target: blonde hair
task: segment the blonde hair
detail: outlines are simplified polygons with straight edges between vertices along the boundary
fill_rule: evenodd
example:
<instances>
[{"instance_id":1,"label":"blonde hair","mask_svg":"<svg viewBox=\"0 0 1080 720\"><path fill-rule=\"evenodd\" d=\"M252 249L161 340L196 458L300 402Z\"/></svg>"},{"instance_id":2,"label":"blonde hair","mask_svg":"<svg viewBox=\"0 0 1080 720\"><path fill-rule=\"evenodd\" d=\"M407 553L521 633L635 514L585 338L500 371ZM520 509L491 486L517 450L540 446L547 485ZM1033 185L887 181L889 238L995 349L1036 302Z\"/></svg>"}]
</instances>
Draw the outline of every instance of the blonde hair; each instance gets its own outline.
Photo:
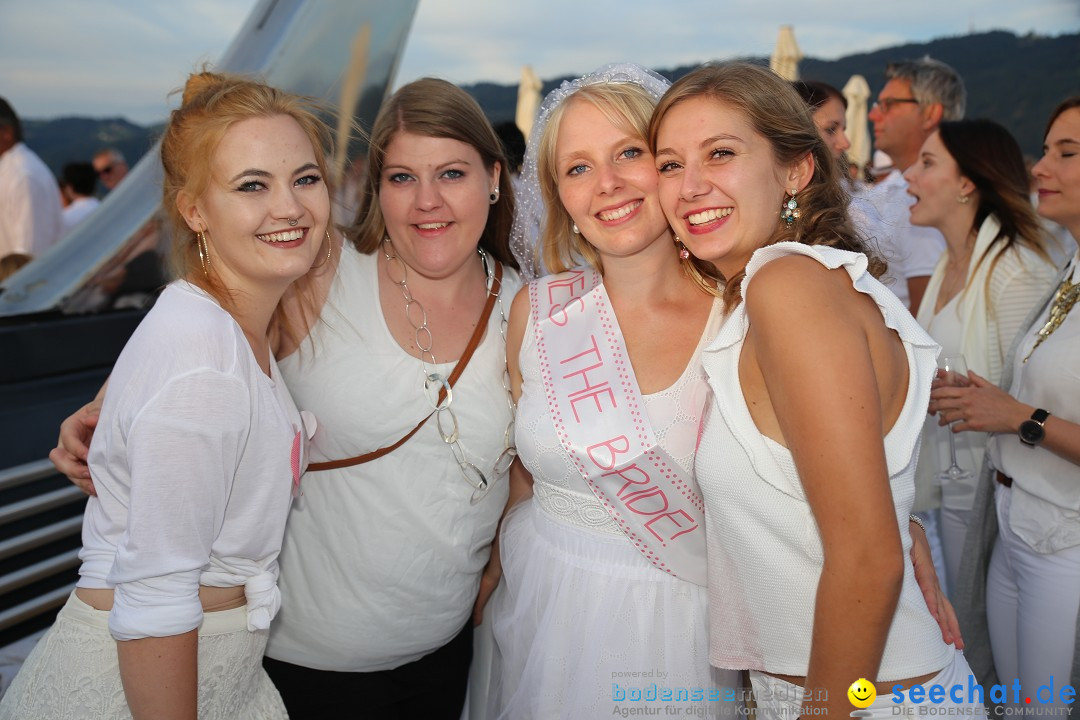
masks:
<instances>
[{"instance_id":1,"label":"blonde hair","mask_svg":"<svg viewBox=\"0 0 1080 720\"><path fill-rule=\"evenodd\" d=\"M347 234L359 251L368 255L376 250L386 233L386 226L378 201L379 191L386 150L398 132L404 132L429 137L456 140L475 148L489 172L498 163L501 169L498 180L499 198L490 208L479 246L499 261L515 269L519 266L510 251L508 242L515 206L511 176L501 143L477 102L463 90L449 82L434 78L421 78L402 87L383 104L371 130L368 157L368 171L357 217Z\"/></svg>"},{"instance_id":2,"label":"blonde hair","mask_svg":"<svg viewBox=\"0 0 1080 720\"><path fill-rule=\"evenodd\" d=\"M856 233L847 215L848 195L843 186L839 165L820 137L808 106L790 83L766 68L744 62L732 62L700 67L674 83L658 104L651 120L648 136L651 150L656 153L658 131L667 113L674 107L691 98L706 97L728 105L739 112L770 145L776 162L781 165L794 163L809 155L813 158L814 170L807 186L796 195L801 217L790 224L778 219L775 230L764 245L785 241L793 241L811 245L824 245L866 254L870 272L877 278L886 271L886 264L867 242ZM723 296L726 308L730 309L740 302L742 270L726 280Z\"/></svg>"},{"instance_id":3,"label":"blonde hair","mask_svg":"<svg viewBox=\"0 0 1080 720\"><path fill-rule=\"evenodd\" d=\"M296 121L311 143L319 170L325 181L329 178L327 160L333 153L333 131L318 115L323 111L314 101L285 92L258 81L238 75L216 73L204 70L190 75L183 90L181 106L172 112L161 139L161 159L164 170L163 191L163 209L173 229L171 263L175 273L207 291L227 309L232 306L231 294L214 271L204 272L200 261L196 232L189 227L181 213L177 201L181 191L196 199L210 187L212 177L211 160L222 139L232 126L247 119L287 116ZM271 324L277 331L287 336L292 334L279 302ZM294 283L292 290L302 298L310 296L310 279L305 275Z\"/></svg>"},{"instance_id":4,"label":"blonde hair","mask_svg":"<svg viewBox=\"0 0 1080 720\"><path fill-rule=\"evenodd\" d=\"M644 88L636 83L620 82L590 84L582 87L551 111L538 144L537 153L538 179L546 215L540 240L540 246L544 266L552 273L562 272L577 266L580 258L603 274L602 260L595 249L583 236L573 231L574 221L562 204L558 189L560 173L556 163L556 146L563 118L571 104L589 102L614 126L640 139L642 145L647 145L647 132L655 104L654 97ZM687 273L708 292L715 292L717 274L711 265L694 257L682 262Z\"/></svg>"}]
</instances>

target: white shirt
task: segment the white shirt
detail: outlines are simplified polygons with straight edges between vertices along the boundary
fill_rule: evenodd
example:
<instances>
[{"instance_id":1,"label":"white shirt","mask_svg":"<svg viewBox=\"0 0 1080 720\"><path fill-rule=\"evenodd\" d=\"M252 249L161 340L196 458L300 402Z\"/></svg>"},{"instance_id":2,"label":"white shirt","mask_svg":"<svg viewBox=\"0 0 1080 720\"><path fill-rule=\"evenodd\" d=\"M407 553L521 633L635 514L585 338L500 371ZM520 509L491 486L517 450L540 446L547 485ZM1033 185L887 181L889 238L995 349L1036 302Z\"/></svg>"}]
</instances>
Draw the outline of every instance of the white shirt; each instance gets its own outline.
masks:
<instances>
[{"instance_id":1,"label":"white shirt","mask_svg":"<svg viewBox=\"0 0 1080 720\"><path fill-rule=\"evenodd\" d=\"M1009 521L1013 530L1037 552L1048 553L1080 544L1080 466L1042 447L1029 447L1021 443L1017 432L993 434L988 449L992 465L1014 480ZM1073 307L1060 326L1032 352L1039 331L1048 320L1051 302L1027 331L1017 350L1010 395L1022 402L1048 411L1053 415L1074 423L1080 422L1080 303ZM1073 258L1072 283L1080 282L1080 251Z\"/></svg>"},{"instance_id":2,"label":"white shirt","mask_svg":"<svg viewBox=\"0 0 1080 720\"><path fill-rule=\"evenodd\" d=\"M271 360L271 378L262 372L239 325L209 295L182 280L169 285L127 343L114 367L88 459L98 496L90 497L84 517L79 587L114 589L114 605L109 618L110 631L117 640L178 635L198 627L202 619L199 584L220 587L245 586L249 629L267 629L281 602L276 586L277 561L293 489L303 463L302 421Z\"/></svg>"},{"instance_id":3,"label":"white shirt","mask_svg":"<svg viewBox=\"0 0 1080 720\"><path fill-rule=\"evenodd\" d=\"M492 540L508 496L508 477L492 478L493 465L505 448L505 433L512 415L501 379L505 373L505 345L500 332L502 303L507 314L521 281L513 270L504 267L502 290L481 342L453 390L453 405L466 457L495 484L479 503L470 503L473 489L461 475L451 447L442 441L433 417L403 446L374 461L349 468L307 473L303 491L290 516L281 561L282 610L272 629L266 654L275 659L320 670L367 672L393 668L420 658L451 641L468 623ZM315 413L320 423L312 444L312 462L353 457L395 443L432 410L423 390L422 363L399 346L384 321L378 288L376 255L363 255L346 242L338 272L317 324L299 350L280 362L296 402ZM455 363L440 363L438 371L446 377ZM405 311L403 298L391 312Z\"/></svg>"},{"instance_id":4,"label":"white shirt","mask_svg":"<svg viewBox=\"0 0 1080 720\"><path fill-rule=\"evenodd\" d=\"M79 197L74 200L66 207L62 211L62 236L65 235L84 220L89 217L100 204L100 200L94 197Z\"/></svg>"},{"instance_id":5,"label":"white shirt","mask_svg":"<svg viewBox=\"0 0 1080 720\"><path fill-rule=\"evenodd\" d=\"M0 257L15 253L39 256L58 241L62 227L59 188L52 173L40 158L21 141L0 156Z\"/></svg>"},{"instance_id":6,"label":"white shirt","mask_svg":"<svg viewBox=\"0 0 1080 720\"><path fill-rule=\"evenodd\" d=\"M907 280L914 277L929 277L945 249L945 239L936 228L913 226L910 221L910 206L916 201L907 192L908 184L899 170L893 170L885 180L859 193L877 209L886 230L876 238L876 245L889 266L888 271L880 279L910 309L911 301Z\"/></svg>"}]
</instances>

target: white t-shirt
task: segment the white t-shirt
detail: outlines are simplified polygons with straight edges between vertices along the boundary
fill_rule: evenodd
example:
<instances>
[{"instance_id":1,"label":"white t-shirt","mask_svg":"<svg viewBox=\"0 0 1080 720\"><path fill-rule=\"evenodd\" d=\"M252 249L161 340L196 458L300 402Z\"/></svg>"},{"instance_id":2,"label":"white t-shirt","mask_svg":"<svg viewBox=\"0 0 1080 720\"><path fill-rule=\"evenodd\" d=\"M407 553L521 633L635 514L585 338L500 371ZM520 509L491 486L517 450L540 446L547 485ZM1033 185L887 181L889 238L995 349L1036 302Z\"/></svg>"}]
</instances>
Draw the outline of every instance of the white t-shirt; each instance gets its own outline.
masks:
<instances>
[{"instance_id":1,"label":"white t-shirt","mask_svg":"<svg viewBox=\"0 0 1080 720\"><path fill-rule=\"evenodd\" d=\"M874 237L879 250L889 266L887 272L880 279L914 314L918 308L910 308L911 300L907 280L914 277L930 277L945 247L944 238L936 228L913 226L910 221L910 208L915 199L907 193L908 184L899 170L894 170L881 182L860 192L859 196L869 201L877 211L883 224L882 231Z\"/></svg>"},{"instance_id":2,"label":"white t-shirt","mask_svg":"<svg viewBox=\"0 0 1080 720\"><path fill-rule=\"evenodd\" d=\"M403 445L377 460L349 468L307 473L303 491L290 516L281 560L283 608L271 631L267 654L275 659L319 670L367 672L394 668L417 659L448 643L464 628L470 616L498 522L508 496L508 477L492 478L492 468L505 447L505 434L512 415L504 385L505 345L500 330L503 314L497 301L482 340L453 390L453 405L466 458L495 483L479 503L470 503L473 489L461 475L451 447L441 440L434 417ZM332 288L316 325L300 350L281 360L281 368L298 403L320 419L311 450L313 462L354 457L395 443L432 410L423 388L422 362L401 348L385 324L378 288L376 255L363 255L346 243ZM500 299L507 314L521 281L513 270L505 268ZM455 363L440 363L438 372L447 377Z\"/></svg>"},{"instance_id":3,"label":"white t-shirt","mask_svg":"<svg viewBox=\"0 0 1080 720\"><path fill-rule=\"evenodd\" d=\"M65 234L88 218L100 204L100 200L94 197L81 197L74 200L66 207L62 211L62 216L63 234Z\"/></svg>"},{"instance_id":4,"label":"white t-shirt","mask_svg":"<svg viewBox=\"0 0 1080 720\"><path fill-rule=\"evenodd\" d=\"M37 257L57 242L61 233L61 206L58 186L52 173L40 158L21 141L0 156L0 257L19 252Z\"/></svg>"},{"instance_id":5,"label":"white t-shirt","mask_svg":"<svg viewBox=\"0 0 1080 720\"><path fill-rule=\"evenodd\" d=\"M271 360L271 378L262 372L240 327L208 294L182 280L170 284L128 342L114 366L88 459L98 496L90 497L84 518L79 587L114 589L114 604L108 624L118 640L177 635L198 627L202 619L199 584L220 587L246 586L249 630L267 628L281 603L276 586L277 561L293 489L303 463L302 420Z\"/></svg>"}]
</instances>

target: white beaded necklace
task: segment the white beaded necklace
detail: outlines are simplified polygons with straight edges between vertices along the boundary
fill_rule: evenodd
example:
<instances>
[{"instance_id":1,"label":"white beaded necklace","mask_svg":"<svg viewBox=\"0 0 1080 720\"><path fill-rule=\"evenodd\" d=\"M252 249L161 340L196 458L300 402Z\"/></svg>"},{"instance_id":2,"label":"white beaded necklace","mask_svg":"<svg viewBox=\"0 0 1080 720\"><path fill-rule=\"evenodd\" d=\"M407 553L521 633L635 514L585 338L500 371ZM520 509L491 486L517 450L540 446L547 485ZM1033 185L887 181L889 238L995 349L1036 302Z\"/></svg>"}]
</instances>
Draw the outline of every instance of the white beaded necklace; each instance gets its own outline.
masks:
<instances>
[{"instance_id":1,"label":"white beaded necklace","mask_svg":"<svg viewBox=\"0 0 1080 720\"><path fill-rule=\"evenodd\" d=\"M474 505L487 494L494 482L508 471L517 453L514 443L514 419L515 405L509 385L509 375L506 369L506 338L507 320L501 287L496 294L501 318L500 326L503 348L503 364L502 383L512 417L504 433L504 449L492 466L492 481L472 462L468 460L460 441L459 423L452 408L454 396L448 381L438 370L436 359L432 351L433 337L429 327L426 310L420 301L413 297L407 285L407 266L393 251L393 244L389 236L384 236L381 247L387 266L388 278L399 288L405 301L406 318L414 331L415 342L420 354L423 373L425 394L435 413L436 426L442 440L449 445L462 476L474 490L470 500ZM488 295L492 294L494 273L484 249L477 247L485 272ZM445 397L440 403L437 392L445 387Z\"/></svg>"}]
</instances>

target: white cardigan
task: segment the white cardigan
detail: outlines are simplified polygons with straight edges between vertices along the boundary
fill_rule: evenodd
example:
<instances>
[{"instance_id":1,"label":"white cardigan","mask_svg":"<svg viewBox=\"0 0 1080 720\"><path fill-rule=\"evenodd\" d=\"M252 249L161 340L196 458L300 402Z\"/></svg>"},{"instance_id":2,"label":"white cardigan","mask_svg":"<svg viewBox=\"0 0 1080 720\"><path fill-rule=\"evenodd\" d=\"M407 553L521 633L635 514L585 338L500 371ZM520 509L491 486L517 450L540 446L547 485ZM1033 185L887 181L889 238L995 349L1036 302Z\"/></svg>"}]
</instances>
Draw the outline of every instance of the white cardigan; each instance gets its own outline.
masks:
<instances>
[{"instance_id":1,"label":"white cardigan","mask_svg":"<svg viewBox=\"0 0 1080 720\"><path fill-rule=\"evenodd\" d=\"M1001 376L1004 359L1027 314L1052 285L1056 270L1047 260L1028 248L1015 245L1006 253L1004 241L993 243L1002 228L996 216L990 215L982 224L977 235L965 284L956 306L964 330L960 340L935 337L942 346L959 348L969 369L997 384ZM923 448L917 469L915 511L941 506L941 490L934 481L939 469L935 444L937 420L929 417L923 439ZM974 500L978 469L987 443L988 434L969 432L964 437L972 453L971 458L960 458L961 464L974 472L967 487L951 489L946 501L949 506L962 510L970 509ZM930 328L949 257L942 255L929 281L917 318L923 328Z\"/></svg>"}]
</instances>

